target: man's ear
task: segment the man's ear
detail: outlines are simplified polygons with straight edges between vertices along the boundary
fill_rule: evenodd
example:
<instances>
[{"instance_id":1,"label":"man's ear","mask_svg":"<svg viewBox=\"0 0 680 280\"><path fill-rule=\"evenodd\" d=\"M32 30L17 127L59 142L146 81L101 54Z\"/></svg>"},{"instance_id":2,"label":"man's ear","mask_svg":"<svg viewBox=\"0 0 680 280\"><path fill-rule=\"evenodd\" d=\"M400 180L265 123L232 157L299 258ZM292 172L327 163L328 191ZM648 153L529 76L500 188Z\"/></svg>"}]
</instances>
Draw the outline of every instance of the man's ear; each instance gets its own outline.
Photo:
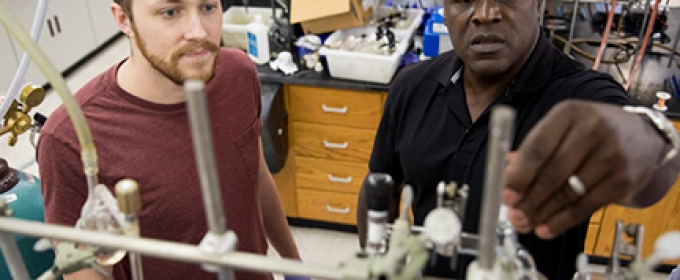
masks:
<instances>
[{"instance_id":1,"label":"man's ear","mask_svg":"<svg viewBox=\"0 0 680 280\"><path fill-rule=\"evenodd\" d=\"M115 21L121 31L129 37L129 36L133 34L131 26L131 20L129 16L125 13L123 9L120 5L116 3L112 3L110 7L114 21Z\"/></svg>"}]
</instances>

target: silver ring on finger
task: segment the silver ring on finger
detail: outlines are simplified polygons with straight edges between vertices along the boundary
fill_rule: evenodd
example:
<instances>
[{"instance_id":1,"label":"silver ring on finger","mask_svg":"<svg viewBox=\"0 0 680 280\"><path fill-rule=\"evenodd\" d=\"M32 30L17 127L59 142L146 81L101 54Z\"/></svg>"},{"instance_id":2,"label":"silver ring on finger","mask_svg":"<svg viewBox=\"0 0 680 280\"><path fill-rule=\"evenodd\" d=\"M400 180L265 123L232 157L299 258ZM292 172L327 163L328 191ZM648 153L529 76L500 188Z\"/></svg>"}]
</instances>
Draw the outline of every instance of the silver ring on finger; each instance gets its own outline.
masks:
<instances>
[{"instance_id":1,"label":"silver ring on finger","mask_svg":"<svg viewBox=\"0 0 680 280\"><path fill-rule=\"evenodd\" d=\"M576 195L580 197L584 195L587 191L585 186L582 180L576 175L571 175L568 179L568 184Z\"/></svg>"}]
</instances>

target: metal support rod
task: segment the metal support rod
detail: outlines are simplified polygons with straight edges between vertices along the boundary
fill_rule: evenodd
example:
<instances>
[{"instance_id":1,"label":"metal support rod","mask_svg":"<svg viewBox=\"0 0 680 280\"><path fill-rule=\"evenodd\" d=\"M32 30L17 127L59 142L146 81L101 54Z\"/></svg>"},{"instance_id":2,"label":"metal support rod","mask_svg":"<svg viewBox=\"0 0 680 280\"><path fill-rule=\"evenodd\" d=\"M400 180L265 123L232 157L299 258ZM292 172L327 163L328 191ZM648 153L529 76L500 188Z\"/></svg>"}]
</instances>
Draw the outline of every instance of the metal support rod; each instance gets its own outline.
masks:
<instances>
[{"instance_id":1,"label":"metal support rod","mask_svg":"<svg viewBox=\"0 0 680 280\"><path fill-rule=\"evenodd\" d=\"M574 0L571 23L568 41L567 42L564 48L564 52L568 55L570 54L571 46L575 30L576 20L578 14L579 4L579 0Z\"/></svg>"},{"instance_id":2,"label":"metal support rod","mask_svg":"<svg viewBox=\"0 0 680 280\"><path fill-rule=\"evenodd\" d=\"M635 250L633 258L634 261L641 261L642 259L642 252L644 237L644 228L641 224L637 224L635 225L636 229L636 233L634 241Z\"/></svg>"},{"instance_id":3,"label":"metal support rod","mask_svg":"<svg viewBox=\"0 0 680 280\"><path fill-rule=\"evenodd\" d=\"M223 204L215 158L210 122L208 114L208 109L203 81L185 81L185 88L188 112L190 122L195 156L198 168L199 176L203 195L204 205L210 231L218 236L223 236L226 232L226 220L223 209ZM226 268L220 268L218 272L219 280L234 279L233 270Z\"/></svg>"},{"instance_id":4,"label":"metal support rod","mask_svg":"<svg viewBox=\"0 0 680 280\"><path fill-rule=\"evenodd\" d=\"M481 221L479 225L480 240L479 241L479 253L478 260L480 269L491 270L496 260L496 250L498 242L498 236L496 231L499 219L499 212L501 205L501 193L505 183L504 173L505 165L505 157L510 148L513 132L513 128L516 112L510 107L502 105L497 105L492 109L490 122L488 139L486 172L485 176L481 214Z\"/></svg>"},{"instance_id":5,"label":"metal support rod","mask_svg":"<svg viewBox=\"0 0 680 280\"><path fill-rule=\"evenodd\" d=\"M673 61L674 61L678 44L678 41L680 41L680 28L678 28L678 31L675 37L673 45L669 59L668 67L671 67Z\"/></svg>"},{"instance_id":6,"label":"metal support rod","mask_svg":"<svg viewBox=\"0 0 680 280\"><path fill-rule=\"evenodd\" d=\"M2 251L7 267L9 268L10 274L14 280L29 280L31 279L26 268L26 266L23 260L15 240L11 234L7 233L0 233L0 247Z\"/></svg>"},{"instance_id":7,"label":"metal support rod","mask_svg":"<svg viewBox=\"0 0 680 280\"><path fill-rule=\"evenodd\" d=\"M209 229L216 233L221 234L226 231L226 220L224 215L222 198L214 153L214 149L205 93L202 82L190 81L185 84L188 113L190 122L194 149L205 206Z\"/></svg>"},{"instance_id":8,"label":"metal support rod","mask_svg":"<svg viewBox=\"0 0 680 280\"><path fill-rule=\"evenodd\" d=\"M278 273L286 275L298 275L324 279L366 279L368 271L344 269L307 263L302 263L297 260L278 259L256 254L239 252L231 252L221 255L215 255L202 252L198 246L189 244L145 238L139 238L100 232L87 231L59 225L48 224L12 218L0 217L0 232L6 232L28 236L41 237L58 240L74 242L107 248L113 248L152 257L192 263L200 263L227 267L261 273Z\"/></svg>"},{"instance_id":9,"label":"metal support rod","mask_svg":"<svg viewBox=\"0 0 680 280\"><path fill-rule=\"evenodd\" d=\"M18 280L30 280L30 278L21 254L14 238L12 234L4 232L0 232L0 248L4 257L6 264L13 279ZM13 215L13 211L8 206L8 204L3 197L0 197L0 217L10 217Z\"/></svg>"},{"instance_id":10,"label":"metal support rod","mask_svg":"<svg viewBox=\"0 0 680 280\"><path fill-rule=\"evenodd\" d=\"M138 213L141 208L141 199L139 191L139 187L136 181L130 179L126 179L118 182L115 187L116 197L120 211L124 214L125 220L123 227L123 234L127 236L131 236L140 237L140 229ZM128 255L130 263L130 272L133 280L143 280L143 269L140 255L135 253L129 253Z\"/></svg>"},{"instance_id":11,"label":"metal support rod","mask_svg":"<svg viewBox=\"0 0 680 280\"><path fill-rule=\"evenodd\" d=\"M622 238L624 229L624 225L622 221L617 221L615 227L615 233L612 250L610 262L607 268L606 274L616 275L620 273L620 251L622 247Z\"/></svg>"},{"instance_id":12,"label":"metal support rod","mask_svg":"<svg viewBox=\"0 0 680 280\"><path fill-rule=\"evenodd\" d=\"M545 27L544 23L545 19L544 18L546 10L546 4L547 0L542 0L541 2L540 13L539 22L540 26Z\"/></svg>"}]
</instances>

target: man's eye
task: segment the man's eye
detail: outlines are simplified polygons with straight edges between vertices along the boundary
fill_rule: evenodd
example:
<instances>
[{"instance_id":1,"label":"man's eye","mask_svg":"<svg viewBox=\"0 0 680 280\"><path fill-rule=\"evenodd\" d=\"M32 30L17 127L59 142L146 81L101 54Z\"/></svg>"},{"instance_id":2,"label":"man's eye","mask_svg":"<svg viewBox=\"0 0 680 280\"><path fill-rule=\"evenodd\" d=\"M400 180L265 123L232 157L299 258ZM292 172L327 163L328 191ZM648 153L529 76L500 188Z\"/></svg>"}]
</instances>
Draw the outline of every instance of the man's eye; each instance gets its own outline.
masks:
<instances>
[{"instance_id":1,"label":"man's eye","mask_svg":"<svg viewBox=\"0 0 680 280\"><path fill-rule=\"evenodd\" d=\"M205 5L203 9L204 9L204 11L208 12L212 12L217 9L217 5L213 4L209 4Z\"/></svg>"},{"instance_id":2,"label":"man's eye","mask_svg":"<svg viewBox=\"0 0 680 280\"><path fill-rule=\"evenodd\" d=\"M165 10L161 12L162 15L166 17L175 17L179 12L178 10L174 9L168 9L170 10Z\"/></svg>"}]
</instances>

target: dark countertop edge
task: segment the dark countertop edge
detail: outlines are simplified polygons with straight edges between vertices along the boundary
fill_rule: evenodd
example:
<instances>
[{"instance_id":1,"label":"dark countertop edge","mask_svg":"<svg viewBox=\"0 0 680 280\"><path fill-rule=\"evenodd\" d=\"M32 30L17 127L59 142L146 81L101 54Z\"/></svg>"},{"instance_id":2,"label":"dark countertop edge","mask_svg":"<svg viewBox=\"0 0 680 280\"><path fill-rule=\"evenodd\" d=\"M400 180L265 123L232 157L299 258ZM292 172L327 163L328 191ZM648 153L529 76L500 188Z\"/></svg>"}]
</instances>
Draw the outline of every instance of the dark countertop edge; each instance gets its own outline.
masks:
<instances>
[{"instance_id":1,"label":"dark countertop edge","mask_svg":"<svg viewBox=\"0 0 680 280\"><path fill-rule=\"evenodd\" d=\"M258 67L259 78L261 83L275 83L301 85L352 90L371 91L378 93L388 92L389 88L389 84L382 84L366 82L348 80L333 78L328 75L327 72L318 73L311 70L304 70L291 75L285 75L282 73L273 71L267 67L263 66Z\"/></svg>"}]
</instances>

